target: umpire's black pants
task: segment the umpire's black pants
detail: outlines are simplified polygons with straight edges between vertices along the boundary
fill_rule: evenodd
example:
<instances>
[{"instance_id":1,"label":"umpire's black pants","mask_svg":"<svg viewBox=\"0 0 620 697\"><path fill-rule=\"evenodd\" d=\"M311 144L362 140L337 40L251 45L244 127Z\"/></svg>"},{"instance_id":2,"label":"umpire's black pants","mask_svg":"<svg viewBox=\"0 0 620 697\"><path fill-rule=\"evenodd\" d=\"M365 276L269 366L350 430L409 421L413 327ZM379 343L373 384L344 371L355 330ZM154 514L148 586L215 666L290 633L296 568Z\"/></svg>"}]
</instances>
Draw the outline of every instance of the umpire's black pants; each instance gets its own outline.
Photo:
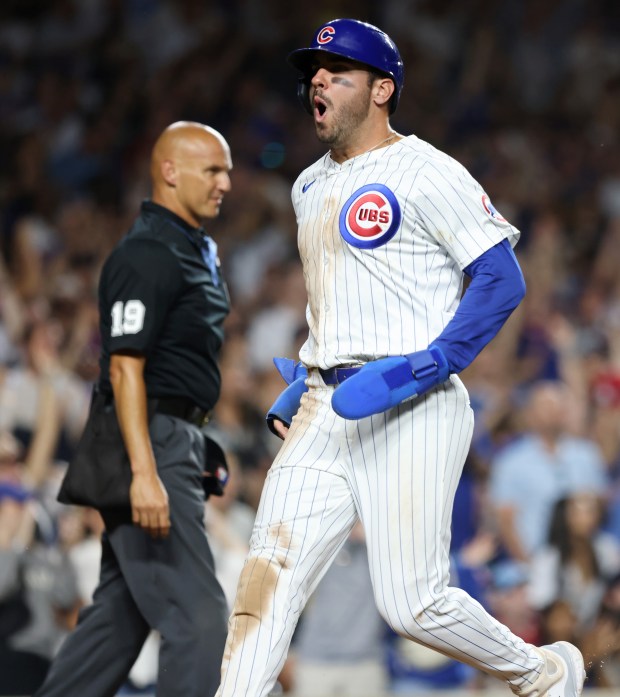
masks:
<instances>
[{"instance_id":1,"label":"umpire's black pants","mask_svg":"<svg viewBox=\"0 0 620 697\"><path fill-rule=\"evenodd\" d=\"M104 513L106 528L103 543L100 581L92 604L81 612L77 628L64 642L37 697L112 697L125 680L151 628L161 633L157 693L158 697L211 697L217 689L225 640L228 611L223 591L215 578L213 560L204 529L204 498L201 481L204 464L204 442L199 429L175 417L155 413L150 429L159 475L168 493L172 529L167 540L156 540L131 522L129 517Z\"/></svg>"}]
</instances>

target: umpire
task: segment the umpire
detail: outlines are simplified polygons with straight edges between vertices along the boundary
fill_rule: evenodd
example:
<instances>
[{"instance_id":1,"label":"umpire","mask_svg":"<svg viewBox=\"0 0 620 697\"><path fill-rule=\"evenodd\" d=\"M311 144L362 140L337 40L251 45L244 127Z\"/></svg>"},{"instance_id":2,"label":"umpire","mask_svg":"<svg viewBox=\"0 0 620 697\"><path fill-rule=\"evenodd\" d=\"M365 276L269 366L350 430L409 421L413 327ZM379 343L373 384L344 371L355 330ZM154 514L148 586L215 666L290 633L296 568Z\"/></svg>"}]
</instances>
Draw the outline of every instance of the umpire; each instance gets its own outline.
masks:
<instances>
[{"instance_id":1,"label":"umpire","mask_svg":"<svg viewBox=\"0 0 620 697\"><path fill-rule=\"evenodd\" d=\"M99 289L102 346L100 382L93 401L113 404L131 468L130 509L101 509L106 526L103 542L100 580L91 605L82 611L77 628L65 641L36 697L111 697L124 682L151 628L161 633L157 694L163 697L210 697L216 691L226 634L227 608L224 594L215 577L213 559L205 535L203 476L206 446L200 427L219 396L220 375L216 359L223 340L223 322L229 310L228 294L220 272L214 242L203 232L202 221L217 217L224 194L230 190L231 155L227 143L217 131L195 122L177 122L168 127L156 142L151 158L152 199L143 203L139 217L108 258L102 270Z\"/></svg>"}]
</instances>

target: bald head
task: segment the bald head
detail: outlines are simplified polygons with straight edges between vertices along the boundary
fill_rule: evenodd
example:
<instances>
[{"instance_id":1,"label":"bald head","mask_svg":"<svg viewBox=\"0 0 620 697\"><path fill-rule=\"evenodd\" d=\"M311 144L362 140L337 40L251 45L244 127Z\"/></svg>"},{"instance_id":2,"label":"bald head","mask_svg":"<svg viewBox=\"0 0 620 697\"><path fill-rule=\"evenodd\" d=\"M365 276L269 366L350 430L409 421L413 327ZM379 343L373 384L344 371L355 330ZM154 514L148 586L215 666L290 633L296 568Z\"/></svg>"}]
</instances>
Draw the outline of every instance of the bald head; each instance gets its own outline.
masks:
<instances>
[{"instance_id":1,"label":"bald head","mask_svg":"<svg viewBox=\"0 0 620 697\"><path fill-rule=\"evenodd\" d=\"M231 189L229 175L232 165L229 147L223 136L214 129L196 122L180 121L168 126L158 138L153 149L151 159L151 175L153 190L153 201L167 208L178 215L191 225L197 227L201 225L204 219L217 216L224 194Z\"/></svg>"},{"instance_id":2,"label":"bald head","mask_svg":"<svg viewBox=\"0 0 620 697\"><path fill-rule=\"evenodd\" d=\"M157 140L153 149L151 159L151 174L154 187L162 178L161 165L167 160L176 160L182 158L199 156L202 148L206 146L214 148L221 148L228 151L228 146L222 135L213 128L196 122L180 121L169 125L161 134Z\"/></svg>"}]
</instances>

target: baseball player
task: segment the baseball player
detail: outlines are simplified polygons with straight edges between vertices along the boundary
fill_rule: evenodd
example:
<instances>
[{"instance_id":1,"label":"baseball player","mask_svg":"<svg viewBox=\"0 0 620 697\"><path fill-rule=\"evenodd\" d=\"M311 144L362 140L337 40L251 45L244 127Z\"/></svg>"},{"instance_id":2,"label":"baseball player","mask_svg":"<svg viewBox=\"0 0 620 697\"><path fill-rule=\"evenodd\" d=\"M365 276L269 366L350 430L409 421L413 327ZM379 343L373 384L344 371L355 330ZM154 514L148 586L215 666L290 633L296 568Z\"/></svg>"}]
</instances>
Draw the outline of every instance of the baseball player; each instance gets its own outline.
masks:
<instances>
[{"instance_id":1,"label":"baseball player","mask_svg":"<svg viewBox=\"0 0 620 697\"><path fill-rule=\"evenodd\" d=\"M301 610L359 518L365 527L374 594L380 612L397 633L503 680L515 694L536 697L575 697L581 693L585 675L582 654L566 641L538 648L515 636L461 589L449 587L449 544L453 499L472 435L472 414L466 390L457 376L495 335L525 294L524 280L512 249L520 234L493 206L486 193L460 164L415 136L404 137L390 128L389 115L396 109L403 84L403 64L394 42L376 27L353 19L336 19L318 28L310 46L291 53L288 61L300 71L299 96L328 152L299 176L291 193L298 223L298 242L307 286L309 335L300 352L300 362L276 361L289 384L270 411L267 423L285 441L267 476L246 561L229 624L219 697L266 696L277 679ZM461 301L464 274L472 280Z\"/></svg>"}]
</instances>

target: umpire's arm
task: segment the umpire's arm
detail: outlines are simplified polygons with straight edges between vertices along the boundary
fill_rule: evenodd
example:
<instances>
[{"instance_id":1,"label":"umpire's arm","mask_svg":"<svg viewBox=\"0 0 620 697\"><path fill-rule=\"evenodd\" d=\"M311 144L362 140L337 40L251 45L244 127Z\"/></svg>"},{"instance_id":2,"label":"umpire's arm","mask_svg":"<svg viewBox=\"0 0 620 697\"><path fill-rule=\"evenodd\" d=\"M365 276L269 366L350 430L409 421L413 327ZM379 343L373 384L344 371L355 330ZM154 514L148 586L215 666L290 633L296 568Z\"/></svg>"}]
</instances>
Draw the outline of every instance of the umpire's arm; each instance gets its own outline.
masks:
<instances>
[{"instance_id":1,"label":"umpire's arm","mask_svg":"<svg viewBox=\"0 0 620 697\"><path fill-rule=\"evenodd\" d=\"M112 353L110 363L110 379L113 389L117 415L132 469L132 482L130 492L133 523L138 525L155 537L164 537L168 535L170 526L168 495L158 475L148 428L147 399L144 377L145 356L135 353Z\"/></svg>"}]
</instances>

